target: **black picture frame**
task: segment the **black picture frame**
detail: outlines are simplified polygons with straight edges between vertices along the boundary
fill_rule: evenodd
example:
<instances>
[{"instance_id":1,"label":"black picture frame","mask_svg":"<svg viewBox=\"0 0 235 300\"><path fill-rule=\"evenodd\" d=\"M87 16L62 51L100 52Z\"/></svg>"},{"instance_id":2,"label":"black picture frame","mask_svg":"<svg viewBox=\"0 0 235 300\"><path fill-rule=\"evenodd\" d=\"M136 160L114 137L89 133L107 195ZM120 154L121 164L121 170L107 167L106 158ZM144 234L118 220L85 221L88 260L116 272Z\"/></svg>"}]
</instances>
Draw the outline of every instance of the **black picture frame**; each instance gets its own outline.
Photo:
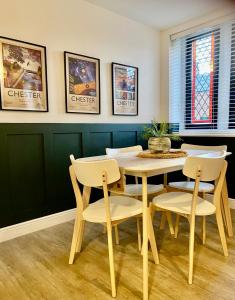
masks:
<instances>
[{"instance_id":1,"label":"black picture frame","mask_svg":"<svg viewBox=\"0 0 235 300\"><path fill-rule=\"evenodd\" d=\"M112 114L119 116L138 116L138 89L139 71L138 67L113 62L111 63L112 93ZM120 90L117 90L117 75L115 71L117 67L119 69L119 73L120 77L127 77L128 69L130 73L131 68L133 73L134 70L134 87L131 81L127 78L123 79L122 87L120 87ZM130 82L126 82L126 80L129 81ZM115 106L119 106L118 108Z\"/></svg>"},{"instance_id":2,"label":"black picture frame","mask_svg":"<svg viewBox=\"0 0 235 300\"><path fill-rule=\"evenodd\" d=\"M5 111L37 112L49 112L48 95L47 63L47 52L45 46L25 41L2 36L0 36L0 69L5 71L0 75L0 110ZM5 77L4 72L9 73L7 68L9 63L14 65L15 69L21 70L21 74L16 78L16 82L13 84L10 80L9 87L5 87L4 81ZM27 96L34 99L43 98L42 103L34 103L36 107L34 109L25 107L28 100ZM11 46L12 56L8 61L4 60L4 51L8 51L5 49L8 47ZM28 60L27 67L23 69L24 60L23 62L24 56L23 52L28 52L27 56ZM7 93L9 97L14 97L8 100L8 108L5 102L5 92L9 89ZM36 73L32 65L38 65L38 69ZM17 51L14 63L14 52L17 48ZM20 88L22 85L28 85L28 88ZM42 91L35 89L36 86L41 87ZM37 101L32 101L27 105L31 104ZM5 76L11 78L10 74ZM38 56L40 50L40 60ZM14 88L18 86L18 89ZM18 102L18 108L16 104ZM14 100L15 104L13 104Z\"/></svg>"},{"instance_id":3,"label":"black picture frame","mask_svg":"<svg viewBox=\"0 0 235 300\"><path fill-rule=\"evenodd\" d=\"M97 115L101 114L100 87L100 59L93 57L75 53L66 51L64 51L64 65L65 87L65 99L66 113L88 114ZM69 57L82 61L89 63L90 62L95 63L95 80L89 82L86 87L89 89L90 85L95 86L95 96L87 95L83 95L78 93L74 94L70 93L71 76L69 68L68 61ZM90 112L87 104L83 105L81 104L73 104L74 109L70 108L72 100L68 98L70 95L78 97L78 102L81 97L86 98L83 100L90 101L94 101L94 105L93 108L89 107L94 110ZM79 83L78 88L79 90L79 86L86 85L86 83ZM79 111L79 105L84 109ZM92 91L94 93L94 87ZM74 79L76 79L74 75ZM89 91L86 93L90 93Z\"/></svg>"}]
</instances>

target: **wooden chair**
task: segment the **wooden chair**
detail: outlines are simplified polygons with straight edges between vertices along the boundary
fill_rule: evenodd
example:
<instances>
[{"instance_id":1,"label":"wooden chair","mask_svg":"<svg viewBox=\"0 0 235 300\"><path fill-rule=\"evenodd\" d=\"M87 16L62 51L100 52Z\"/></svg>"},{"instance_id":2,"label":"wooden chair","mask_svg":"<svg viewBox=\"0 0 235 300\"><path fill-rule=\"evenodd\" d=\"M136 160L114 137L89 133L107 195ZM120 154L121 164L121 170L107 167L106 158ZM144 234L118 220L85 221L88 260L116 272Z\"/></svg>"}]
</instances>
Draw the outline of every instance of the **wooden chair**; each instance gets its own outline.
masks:
<instances>
[{"instance_id":1,"label":"wooden chair","mask_svg":"<svg viewBox=\"0 0 235 300\"><path fill-rule=\"evenodd\" d=\"M169 182L168 185L168 189L169 191L176 190L184 191L193 192L194 188L195 182L190 180L188 177L186 181L173 182ZM227 147L226 145L214 146L204 146L200 145L186 144L185 143L181 145L181 150L198 150L219 151L227 151ZM206 199L206 193L212 193L214 190L214 184L206 182L200 182L199 185L199 192L204 199ZM204 215L202 218L202 241L203 245L205 243L206 235L205 233L206 229L206 218ZM175 238L177 238L180 219L181 218L178 214L176 218L175 231Z\"/></svg>"},{"instance_id":2,"label":"wooden chair","mask_svg":"<svg viewBox=\"0 0 235 300\"><path fill-rule=\"evenodd\" d=\"M70 175L73 188L76 199L77 206L75 223L69 260L69 264L73 264L74 259L76 252L80 252L84 231L84 227L85 221L97 223L105 224L107 228L108 245L110 270L112 297L116 297L116 290L114 264L112 234L112 227L132 217L142 216L142 203L137 199L125 196L108 196L108 185L120 180L120 173L117 161L113 159L91 162L85 162L79 159L75 160L72 154L70 157L72 164L69 168ZM92 187L97 187L102 185L104 197L94 203L89 204L88 201ZM79 187L78 182L84 186L82 195ZM140 228L138 225L138 239L140 236Z\"/></svg>"},{"instance_id":3,"label":"wooden chair","mask_svg":"<svg viewBox=\"0 0 235 300\"><path fill-rule=\"evenodd\" d=\"M142 198L142 186L143 185L138 182L138 177L135 177L135 184L128 184L124 183L124 191L119 191L115 192L115 193L133 197L137 198L141 200ZM122 153L139 152L143 151L143 149L141 145L137 145L135 146L128 147L122 148L106 148L106 154L110 157L114 157L119 154ZM163 184L148 184L147 186L148 196L151 198L156 195L162 193L166 192L166 189L165 189ZM167 212L167 213L164 212L163 214L166 218L168 222L170 232L173 236L174 232L174 229L172 221L171 214ZM117 227L115 228L116 244L119 239L118 234L118 229Z\"/></svg>"},{"instance_id":4,"label":"wooden chair","mask_svg":"<svg viewBox=\"0 0 235 300\"><path fill-rule=\"evenodd\" d=\"M124 195L141 198L142 196L142 184L138 184L138 177L135 177L135 184L124 184L124 192L120 192ZM117 155L121 153L138 152L144 151L141 145L136 146L121 148L106 148L106 154L110 157L115 157L115 155ZM158 193L164 191L164 186L161 184L155 185L157 184L148 184L147 186L148 192L148 196L153 195Z\"/></svg>"},{"instance_id":5,"label":"wooden chair","mask_svg":"<svg viewBox=\"0 0 235 300\"><path fill-rule=\"evenodd\" d=\"M188 144L182 144L181 147L182 150L200 150L219 151L227 151L227 147L226 145L218 146L204 146ZM192 181L187 180L187 181L174 182L170 182L169 181L168 186L171 187L175 189L179 189L185 191L191 191L191 193L194 189L194 182ZM200 182L199 187L199 193L203 193L202 194L213 192L214 189L214 185L210 183L204 182Z\"/></svg>"},{"instance_id":6,"label":"wooden chair","mask_svg":"<svg viewBox=\"0 0 235 300\"><path fill-rule=\"evenodd\" d=\"M163 194L154 198L152 202L152 208L156 207L173 212L188 219L190 226L189 255L189 268L188 283L192 285L193 273L194 240L195 228L195 216L207 216L215 213L223 250L225 256L228 256L227 246L221 210L221 195L227 167L227 163L224 159L225 157L225 153L222 155L209 158L203 157L187 157L183 170L183 174L190 178L195 180L193 194L185 192L171 192ZM216 180L216 184L213 197L213 203L210 202L198 196L199 192L200 181L210 182Z\"/></svg>"},{"instance_id":7,"label":"wooden chair","mask_svg":"<svg viewBox=\"0 0 235 300\"><path fill-rule=\"evenodd\" d=\"M227 151L227 145L212 146L198 145L184 143L181 145L181 149L184 150L200 150L217 151Z\"/></svg>"}]
</instances>

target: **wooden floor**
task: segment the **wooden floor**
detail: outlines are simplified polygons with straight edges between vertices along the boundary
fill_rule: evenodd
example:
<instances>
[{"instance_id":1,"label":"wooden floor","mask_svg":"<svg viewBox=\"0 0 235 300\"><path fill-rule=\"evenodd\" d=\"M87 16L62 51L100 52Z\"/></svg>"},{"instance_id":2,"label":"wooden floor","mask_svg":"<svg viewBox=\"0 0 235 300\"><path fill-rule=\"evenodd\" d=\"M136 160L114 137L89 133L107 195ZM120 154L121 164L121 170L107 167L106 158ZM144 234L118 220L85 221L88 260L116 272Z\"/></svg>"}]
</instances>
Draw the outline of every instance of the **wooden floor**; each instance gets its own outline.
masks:
<instances>
[{"instance_id":1,"label":"wooden floor","mask_svg":"<svg viewBox=\"0 0 235 300\"><path fill-rule=\"evenodd\" d=\"M73 228L73 221L9 241L0 244L0 300L24 300L31 299L64 300L97 299L101 300L112 299L110 295L110 284L106 236L101 225L87 224L82 252L76 259L74 265L68 265L68 258ZM177 240L171 237L167 228L163 231L159 229L158 223L159 215L156 215L155 228L160 255L160 265L155 265L150 254L150 299L191 299L227 299L235 299L235 239L228 239L229 257L225 259L223 255L216 226L213 218L209 219L206 245L202 246L198 234L196 239L194 281L190 287L187 283L188 259L188 225L185 221L181 224L179 236ZM135 220L131 220L119 226L120 232L120 245L115 247L115 255L117 290L117 299L142 299L142 258L137 249L137 237ZM233 211L233 220L235 220L235 215Z\"/></svg>"}]
</instances>

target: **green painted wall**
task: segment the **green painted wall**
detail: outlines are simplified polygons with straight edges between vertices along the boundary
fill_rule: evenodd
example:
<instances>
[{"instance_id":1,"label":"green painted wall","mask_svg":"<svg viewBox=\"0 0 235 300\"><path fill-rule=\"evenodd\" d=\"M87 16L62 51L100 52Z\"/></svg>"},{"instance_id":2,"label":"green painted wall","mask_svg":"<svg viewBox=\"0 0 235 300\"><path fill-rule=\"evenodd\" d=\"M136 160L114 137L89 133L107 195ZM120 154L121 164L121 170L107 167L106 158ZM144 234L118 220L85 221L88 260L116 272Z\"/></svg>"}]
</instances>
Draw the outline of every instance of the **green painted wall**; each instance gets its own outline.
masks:
<instances>
[{"instance_id":1,"label":"green painted wall","mask_svg":"<svg viewBox=\"0 0 235 300\"><path fill-rule=\"evenodd\" d=\"M75 201L71 186L68 172L69 160L69 155L74 154L76 158L84 156L100 155L105 153L105 147L122 147L145 143L141 138L141 131L144 124L5 124L0 124L0 227L2 227L14 224L72 208L75 206ZM93 192L93 200L99 196L97 191L96 195Z\"/></svg>"},{"instance_id":2,"label":"green painted wall","mask_svg":"<svg viewBox=\"0 0 235 300\"><path fill-rule=\"evenodd\" d=\"M144 124L15 124L8 124L2 123L0 126L0 227L3 227L69 209L75 207L75 201L71 185L68 171L69 161L69 155L74 154L76 158L84 156L100 155L105 153L105 147L122 147L140 144L146 147L146 142L141 139L141 132ZM202 145L217 145L228 144L228 151L235 153L235 139L227 137L183 137L184 142ZM229 166L227 174L227 178L230 197L235 198L235 187L234 183L235 173L235 165L233 155L228 157ZM173 173L168 176L170 180L182 180L181 172L177 173ZM92 194L92 200L99 198L103 194L95 188ZM150 179L151 182L159 183L162 182L162 176ZM172 147L179 147L181 143L174 143Z\"/></svg>"}]
</instances>

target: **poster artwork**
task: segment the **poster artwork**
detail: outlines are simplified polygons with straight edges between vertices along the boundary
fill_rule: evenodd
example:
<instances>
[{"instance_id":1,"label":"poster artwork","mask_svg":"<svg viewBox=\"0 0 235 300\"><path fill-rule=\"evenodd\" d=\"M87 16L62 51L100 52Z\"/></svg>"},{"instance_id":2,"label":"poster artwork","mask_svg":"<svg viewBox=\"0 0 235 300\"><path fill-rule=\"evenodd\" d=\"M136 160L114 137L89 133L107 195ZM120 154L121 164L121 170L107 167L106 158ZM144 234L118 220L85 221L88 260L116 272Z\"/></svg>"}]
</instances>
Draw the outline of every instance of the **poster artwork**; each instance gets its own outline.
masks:
<instances>
[{"instance_id":1,"label":"poster artwork","mask_svg":"<svg viewBox=\"0 0 235 300\"><path fill-rule=\"evenodd\" d=\"M137 68L133 67L119 65L117 64L113 64L113 102L114 100L113 106L114 114L121 115L137 115L138 106L137 91L138 87L137 86Z\"/></svg>"},{"instance_id":2,"label":"poster artwork","mask_svg":"<svg viewBox=\"0 0 235 300\"><path fill-rule=\"evenodd\" d=\"M1 83L1 103L2 109L15 110L45 111L47 111L47 100L45 60L44 48L39 46L33 46L31 47L19 45L19 42L1 42L1 60L3 72Z\"/></svg>"},{"instance_id":3,"label":"poster artwork","mask_svg":"<svg viewBox=\"0 0 235 300\"><path fill-rule=\"evenodd\" d=\"M100 110L99 87L99 60L97 59L66 53L66 81L67 93L67 112L89 113L93 113L97 114Z\"/></svg>"}]
</instances>

